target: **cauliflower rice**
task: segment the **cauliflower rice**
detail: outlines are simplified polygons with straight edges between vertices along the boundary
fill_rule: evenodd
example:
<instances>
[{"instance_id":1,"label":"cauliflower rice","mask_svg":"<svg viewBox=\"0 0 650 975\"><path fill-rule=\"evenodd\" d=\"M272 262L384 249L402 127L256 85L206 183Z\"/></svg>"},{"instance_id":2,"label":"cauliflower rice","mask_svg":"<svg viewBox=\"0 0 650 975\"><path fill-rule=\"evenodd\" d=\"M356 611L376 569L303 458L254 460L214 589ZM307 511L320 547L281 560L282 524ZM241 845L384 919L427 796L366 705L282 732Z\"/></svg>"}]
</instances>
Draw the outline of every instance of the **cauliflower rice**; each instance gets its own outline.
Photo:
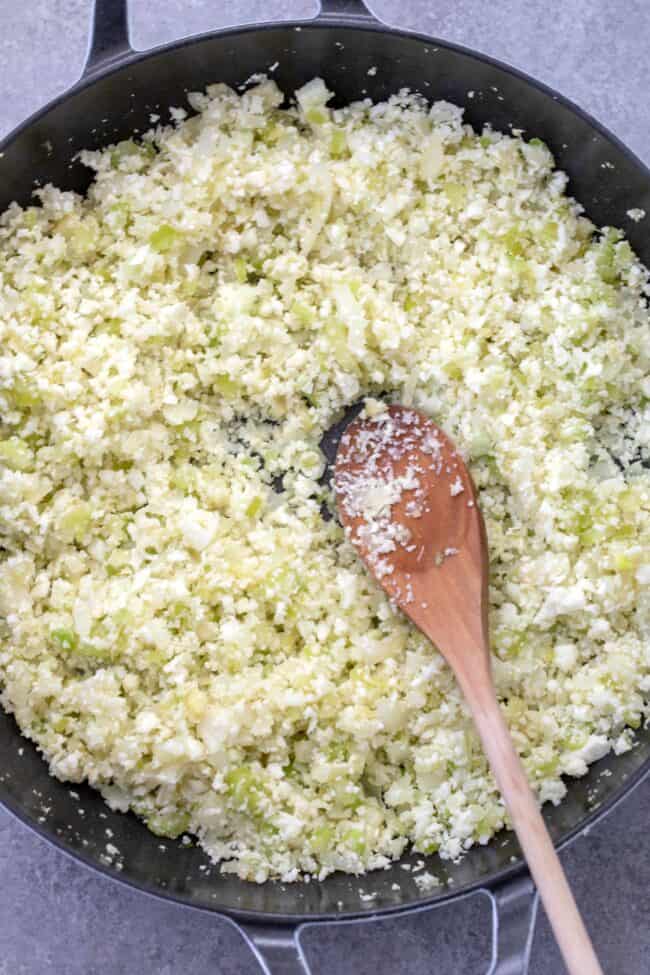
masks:
<instances>
[{"instance_id":1,"label":"cauliflower rice","mask_svg":"<svg viewBox=\"0 0 650 975\"><path fill-rule=\"evenodd\" d=\"M132 809L160 836L192 832L221 868L255 881L381 868L406 848L454 859L504 826L505 812L458 688L440 655L391 605L361 566L336 519L324 520L320 506L332 503L319 444L323 432L361 397L380 397L418 406L442 425L468 457L486 519L491 551L491 616L495 679L506 716L539 801L562 801L564 775L581 776L594 759L630 748L649 699L650 479L644 466L650 439L648 275L617 230L597 231L565 193L566 179L542 142L463 126L460 108L407 95L330 111L325 86L317 79L297 93L298 107L281 110L282 93L267 81L240 95L220 84L189 98L196 115L174 112L175 124L81 158L96 174L86 198L48 186L38 192L42 206L12 207L0 218L1 600L0 698L63 781L90 781L114 809Z\"/></svg>"}]
</instances>

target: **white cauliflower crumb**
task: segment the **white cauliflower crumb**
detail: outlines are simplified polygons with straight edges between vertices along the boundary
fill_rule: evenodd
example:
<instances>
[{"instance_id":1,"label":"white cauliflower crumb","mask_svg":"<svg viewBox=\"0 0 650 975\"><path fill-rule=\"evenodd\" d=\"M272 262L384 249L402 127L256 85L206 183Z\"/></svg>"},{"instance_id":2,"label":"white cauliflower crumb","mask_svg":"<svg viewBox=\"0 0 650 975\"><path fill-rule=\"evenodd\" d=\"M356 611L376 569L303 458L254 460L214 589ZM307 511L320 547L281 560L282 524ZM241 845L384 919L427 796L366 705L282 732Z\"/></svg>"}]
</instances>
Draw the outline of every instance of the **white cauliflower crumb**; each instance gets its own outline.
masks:
<instances>
[{"instance_id":1,"label":"white cauliflower crumb","mask_svg":"<svg viewBox=\"0 0 650 975\"><path fill-rule=\"evenodd\" d=\"M450 493L452 497L454 497L460 494L464 491L464 487L461 480L460 476L457 476L450 486Z\"/></svg>"},{"instance_id":2,"label":"white cauliflower crumb","mask_svg":"<svg viewBox=\"0 0 650 975\"><path fill-rule=\"evenodd\" d=\"M415 879L415 883L421 893L425 894L429 893L441 885L441 880L435 875L427 871L419 874Z\"/></svg>"},{"instance_id":3,"label":"white cauliflower crumb","mask_svg":"<svg viewBox=\"0 0 650 975\"><path fill-rule=\"evenodd\" d=\"M380 870L411 846L419 853L454 859L504 826L504 808L451 672L428 642L397 613L360 564L336 520L324 521L321 507L332 503L319 444L324 432L363 397L369 414L381 417L383 398L414 405L447 431L467 459L484 511L491 555L491 624L497 689L539 801L561 801L564 774L579 775L606 750L625 751L649 710L650 556L648 310L643 298L648 276L617 229L596 229L565 194L566 180L540 141L467 126L458 107L399 94L384 104L330 108L330 93L319 78L303 87L289 110L274 82L261 82L239 94L221 84L189 96L193 116L180 108L148 134L81 157L95 174L86 198L45 186L32 207L12 206L0 219L0 559L0 695L60 779L98 787L113 810L133 810L160 837L194 837L221 869L254 882Z\"/></svg>"},{"instance_id":4,"label":"white cauliflower crumb","mask_svg":"<svg viewBox=\"0 0 650 975\"><path fill-rule=\"evenodd\" d=\"M371 892L367 893L361 892L359 896L362 902L371 902L377 898L377 892Z\"/></svg>"}]
</instances>

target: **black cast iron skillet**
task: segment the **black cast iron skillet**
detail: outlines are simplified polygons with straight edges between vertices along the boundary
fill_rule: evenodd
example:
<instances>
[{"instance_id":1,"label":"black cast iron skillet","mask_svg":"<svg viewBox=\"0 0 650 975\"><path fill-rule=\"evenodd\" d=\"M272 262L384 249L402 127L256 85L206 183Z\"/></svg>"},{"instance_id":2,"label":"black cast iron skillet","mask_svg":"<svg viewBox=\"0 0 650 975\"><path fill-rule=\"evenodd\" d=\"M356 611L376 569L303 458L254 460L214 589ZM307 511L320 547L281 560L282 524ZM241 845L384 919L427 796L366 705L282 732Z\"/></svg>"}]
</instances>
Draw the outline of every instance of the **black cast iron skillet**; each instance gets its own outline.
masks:
<instances>
[{"instance_id":1,"label":"black cast iron skillet","mask_svg":"<svg viewBox=\"0 0 650 975\"><path fill-rule=\"evenodd\" d=\"M78 149L100 147L150 127L149 114L183 104L185 93L219 80L236 86L278 62L273 77L288 95L317 74L323 77L341 105L365 95L380 101L406 85L432 99L447 99L465 107L467 120L480 129L485 121L504 131L511 125L546 140L570 178L570 189L596 224L621 226L645 263L650 265L650 239L643 224L630 221L625 211L636 206L650 212L650 171L612 135L561 96L511 68L463 48L423 36L387 29L366 10L360 0L323 0L321 13L312 22L267 24L207 34L144 53L132 51L128 39L126 0L96 0L89 56L80 82L17 129L0 147L0 213L13 199L26 204L35 186L50 181L59 187L85 191L90 173L73 159ZM335 874L321 883L255 885L206 869L207 857L197 848L154 837L136 817L111 812L98 794L87 786L71 787L53 779L34 747L21 737L12 718L0 712L0 800L28 826L95 869L151 893L224 915L240 927L266 973L308 972L298 939L303 924L413 911L482 889L493 902L494 942L491 975L526 973L536 901L513 834L502 833L486 847L474 848L458 865L429 858L427 867L449 882L426 896L420 893L411 874L397 864L359 880ZM628 795L650 767L650 732L640 731L636 748L621 757L608 757L593 766L586 777L568 782L568 795L559 807L544 809L548 826L558 846L566 845L624 795ZM120 871L107 855L107 836L119 852ZM364 900L361 891L377 893L373 901Z\"/></svg>"}]
</instances>

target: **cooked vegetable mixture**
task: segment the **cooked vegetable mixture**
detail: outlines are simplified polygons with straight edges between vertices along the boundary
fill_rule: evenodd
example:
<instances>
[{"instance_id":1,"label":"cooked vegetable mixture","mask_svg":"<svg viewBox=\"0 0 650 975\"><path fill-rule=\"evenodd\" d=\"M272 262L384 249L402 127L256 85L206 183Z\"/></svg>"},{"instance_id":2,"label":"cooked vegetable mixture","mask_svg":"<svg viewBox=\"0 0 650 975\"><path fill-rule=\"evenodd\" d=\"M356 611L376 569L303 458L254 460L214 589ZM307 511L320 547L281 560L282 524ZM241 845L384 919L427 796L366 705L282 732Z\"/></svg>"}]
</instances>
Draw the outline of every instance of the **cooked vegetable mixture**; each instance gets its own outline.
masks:
<instances>
[{"instance_id":1,"label":"cooked vegetable mixture","mask_svg":"<svg viewBox=\"0 0 650 975\"><path fill-rule=\"evenodd\" d=\"M0 220L1 614L0 684L3 702L64 781L89 780L115 809L133 809L161 837L192 832L222 869L255 881L378 869L410 845L452 859L504 826L504 810L460 693L437 651L400 616L365 572L335 520L322 517L333 496L322 478L321 434L363 397L415 404L445 428L469 459L487 522L491 556L491 617L495 676L503 708L540 801L562 801L565 775L579 776L598 757L630 748L650 696L650 476L643 466L650 440L648 275L616 228L597 231L565 193L566 181L543 142L464 126L460 108L407 95L331 110L325 84L316 79L298 92L296 108L282 109L279 88L266 81L240 95L220 84L189 98L196 115L174 111L174 123L81 158L96 174L86 198L48 186L38 191L41 206L10 208Z\"/></svg>"}]
</instances>

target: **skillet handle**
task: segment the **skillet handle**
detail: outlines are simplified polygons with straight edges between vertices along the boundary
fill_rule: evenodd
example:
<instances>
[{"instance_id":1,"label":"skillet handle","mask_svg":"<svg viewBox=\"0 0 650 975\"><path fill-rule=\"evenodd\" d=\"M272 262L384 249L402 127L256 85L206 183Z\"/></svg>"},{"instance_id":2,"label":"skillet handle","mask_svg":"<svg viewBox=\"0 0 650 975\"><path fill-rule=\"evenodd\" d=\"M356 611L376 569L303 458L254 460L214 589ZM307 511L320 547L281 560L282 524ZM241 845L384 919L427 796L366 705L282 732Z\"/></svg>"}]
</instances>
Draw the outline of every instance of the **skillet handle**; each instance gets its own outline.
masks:
<instances>
[{"instance_id":1,"label":"skillet handle","mask_svg":"<svg viewBox=\"0 0 650 975\"><path fill-rule=\"evenodd\" d=\"M487 975L527 975L528 971L537 911L538 899L535 886L527 874L504 884L489 892L492 901L493 917L493 932L492 963Z\"/></svg>"},{"instance_id":2,"label":"skillet handle","mask_svg":"<svg viewBox=\"0 0 650 975\"><path fill-rule=\"evenodd\" d=\"M528 975L530 956L537 912L538 898L533 881L525 874L486 892L492 901L493 925L492 959L487 975ZM300 942L301 934L310 924L304 923L297 926L269 925L235 921L223 917L235 927L255 956L264 975L310 975L310 970Z\"/></svg>"},{"instance_id":3,"label":"skillet handle","mask_svg":"<svg viewBox=\"0 0 650 975\"><path fill-rule=\"evenodd\" d=\"M310 971L300 943L300 933L310 925L304 924L297 926L265 925L246 922L232 922L255 956L264 975L310 975Z\"/></svg>"},{"instance_id":4,"label":"skillet handle","mask_svg":"<svg viewBox=\"0 0 650 975\"><path fill-rule=\"evenodd\" d=\"M92 7L92 18L88 51L81 79L85 79L99 71L109 68L115 62L134 52L130 43L128 21L128 0L94 0ZM320 21L334 20L355 24L380 24L378 18L368 9L363 0L321 0L320 10L316 19Z\"/></svg>"},{"instance_id":5,"label":"skillet handle","mask_svg":"<svg viewBox=\"0 0 650 975\"><path fill-rule=\"evenodd\" d=\"M368 7L364 0L320 0L320 10L316 18L317 21L328 20L355 24L380 24L381 22Z\"/></svg>"},{"instance_id":6,"label":"skillet handle","mask_svg":"<svg viewBox=\"0 0 650 975\"><path fill-rule=\"evenodd\" d=\"M88 51L81 78L84 79L111 66L115 61L120 60L133 51L129 38L128 17L128 0L94 0L92 7L92 16Z\"/></svg>"}]
</instances>

